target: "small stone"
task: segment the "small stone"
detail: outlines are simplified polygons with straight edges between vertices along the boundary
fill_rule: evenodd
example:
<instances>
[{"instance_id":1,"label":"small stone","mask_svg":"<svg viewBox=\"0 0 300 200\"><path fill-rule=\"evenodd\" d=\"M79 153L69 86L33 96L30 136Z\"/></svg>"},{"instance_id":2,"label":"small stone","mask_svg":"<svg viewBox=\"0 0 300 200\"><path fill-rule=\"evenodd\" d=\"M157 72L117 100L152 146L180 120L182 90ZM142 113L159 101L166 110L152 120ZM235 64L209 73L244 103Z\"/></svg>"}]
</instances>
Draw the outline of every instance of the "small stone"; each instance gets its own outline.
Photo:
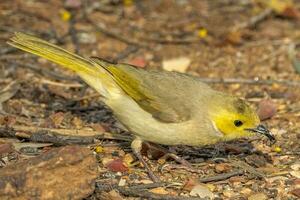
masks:
<instances>
[{"instance_id":1,"label":"small stone","mask_svg":"<svg viewBox=\"0 0 300 200\"><path fill-rule=\"evenodd\" d=\"M268 119L272 117L276 114L277 110L277 108L274 102L270 99L264 99L260 101L258 106L258 110L257 112L260 119L260 120L264 120Z\"/></svg>"},{"instance_id":2,"label":"small stone","mask_svg":"<svg viewBox=\"0 0 300 200\"><path fill-rule=\"evenodd\" d=\"M126 185L126 179L121 178L118 184L118 186L120 186L121 187Z\"/></svg>"},{"instance_id":3,"label":"small stone","mask_svg":"<svg viewBox=\"0 0 300 200\"><path fill-rule=\"evenodd\" d=\"M80 34L79 32L77 36L78 36L79 43L84 44L92 44L96 43L97 39L95 34L82 32Z\"/></svg>"},{"instance_id":4,"label":"small stone","mask_svg":"<svg viewBox=\"0 0 300 200\"><path fill-rule=\"evenodd\" d=\"M163 60L163 61L162 65L164 70L168 71L172 71L183 72L181 73L186 72L187 69L191 62L190 58L184 57L177 57L179 58L175 58L167 60Z\"/></svg>"},{"instance_id":5,"label":"small stone","mask_svg":"<svg viewBox=\"0 0 300 200\"><path fill-rule=\"evenodd\" d=\"M245 182L245 177L243 176L237 176L229 178L229 182L232 183L241 183Z\"/></svg>"},{"instance_id":6,"label":"small stone","mask_svg":"<svg viewBox=\"0 0 300 200\"><path fill-rule=\"evenodd\" d=\"M248 197L248 200L266 200L269 198L263 193L254 193L256 194L252 194L252 195Z\"/></svg>"},{"instance_id":7,"label":"small stone","mask_svg":"<svg viewBox=\"0 0 300 200\"><path fill-rule=\"evenodd\" d=\"M225 163L219 163L221 164L217 164L215 167L215 171L218 173L222 173L227 172L231 169L231 166L229 164Z\"/></svg>"},{"instance_id":8,"label":"small stone","mask_svg":"<svg viewBox=\"0 0 300 200\"><path fill-rule=\"evenodd\" d=\"M231 190L225 190L224 192L223 190L223 195L226 197L230 198L235 196L237 193Z\"/></svg>"}]
</instances>

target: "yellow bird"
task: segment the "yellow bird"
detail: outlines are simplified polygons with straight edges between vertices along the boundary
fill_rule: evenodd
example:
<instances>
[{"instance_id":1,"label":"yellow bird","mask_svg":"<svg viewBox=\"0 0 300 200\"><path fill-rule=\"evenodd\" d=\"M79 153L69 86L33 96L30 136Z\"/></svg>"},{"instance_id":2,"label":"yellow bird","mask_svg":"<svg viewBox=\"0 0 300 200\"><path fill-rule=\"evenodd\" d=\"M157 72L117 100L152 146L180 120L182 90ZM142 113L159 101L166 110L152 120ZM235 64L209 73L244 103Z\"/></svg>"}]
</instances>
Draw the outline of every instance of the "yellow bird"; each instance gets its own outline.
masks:
<instances>
[{"instance_id":1,"label":"yellow bird","mask_svg":"<svg viewBox=\"0 0 300 200\"><path fill-rule=\"evenodd\" d=\"M84 58L78 55L72 53L46 41L23 33L16 33L8 43L15 47L47 59L74 71L89 85L102 95L102 101L110 107L118 119L135 137L131 145L134 153L142 160L140 153L142 141L150 142L167 145L180 145L201 146L253 135L259 133L267 136L269 139L274 140L274 138L268 130L262 125L255 111L242 99L214 90L204 83L203 83L196 77L174 72L147 70L142 69L126 64L113 64L98 58Z\"/></svg>"}]
</instances>

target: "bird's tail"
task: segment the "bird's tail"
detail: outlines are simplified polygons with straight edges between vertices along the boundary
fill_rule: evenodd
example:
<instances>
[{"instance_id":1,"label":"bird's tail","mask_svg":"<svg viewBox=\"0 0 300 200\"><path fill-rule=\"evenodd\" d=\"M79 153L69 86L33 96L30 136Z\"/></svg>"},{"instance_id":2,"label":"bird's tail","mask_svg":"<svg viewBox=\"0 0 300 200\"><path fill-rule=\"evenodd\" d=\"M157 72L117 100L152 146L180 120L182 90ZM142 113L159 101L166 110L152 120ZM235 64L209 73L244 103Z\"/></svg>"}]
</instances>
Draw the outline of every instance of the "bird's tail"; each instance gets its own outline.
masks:
<instances>
[{"instance_id":1,"label":"bird's tail","mask_svg":"<svg viewBox=\"0 0 300 200\"><path fill-rule=\"evenodd\" d=\"M67 51L55 45L43 40L36 37L32 36L22 33L15 33L15 36L11 38L8 44L15 47L30 53L40 56L56 63L62 66L72 70L76 72L83 80L97 91L103 96L109 98L109 96L121 92L121 90L114 81L109 73L102 66L95 62L91 59L86 59L80 56ZM105 64L105 62L102 63Z\"/></svg>"}]
</instances>

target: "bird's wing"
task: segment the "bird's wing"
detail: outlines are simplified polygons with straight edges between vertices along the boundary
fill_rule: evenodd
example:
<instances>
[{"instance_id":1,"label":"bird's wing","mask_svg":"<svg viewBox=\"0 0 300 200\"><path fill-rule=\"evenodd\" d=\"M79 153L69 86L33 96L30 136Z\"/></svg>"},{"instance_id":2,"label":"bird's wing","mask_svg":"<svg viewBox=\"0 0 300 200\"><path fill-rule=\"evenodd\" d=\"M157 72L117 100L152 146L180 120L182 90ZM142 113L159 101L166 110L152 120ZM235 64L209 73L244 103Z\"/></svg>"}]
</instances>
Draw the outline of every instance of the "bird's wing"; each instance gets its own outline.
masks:
<instances>
[{"instance_id":1,"label":"bird's wing","mask_svg":"<svg viewBox=\"0 0 300 200\"><path fill-rule=\"evenodd\" d=\"M105 69L110 73L116 82L141 108L150 113L151 113L154 118L163 122L169 123L182 122L188 120L190 117L190 112L187 105L182 100L182 96L184 92L179 89L175 89L179 83L180 79L175 81L176 77L181 75L174 73L170 73L154 71L148 71L136 68L133 66L126 64L110 64L98 58L92 58L94 62L95 62L103 66L105 65Z\"/></svg>"}]
</instances>

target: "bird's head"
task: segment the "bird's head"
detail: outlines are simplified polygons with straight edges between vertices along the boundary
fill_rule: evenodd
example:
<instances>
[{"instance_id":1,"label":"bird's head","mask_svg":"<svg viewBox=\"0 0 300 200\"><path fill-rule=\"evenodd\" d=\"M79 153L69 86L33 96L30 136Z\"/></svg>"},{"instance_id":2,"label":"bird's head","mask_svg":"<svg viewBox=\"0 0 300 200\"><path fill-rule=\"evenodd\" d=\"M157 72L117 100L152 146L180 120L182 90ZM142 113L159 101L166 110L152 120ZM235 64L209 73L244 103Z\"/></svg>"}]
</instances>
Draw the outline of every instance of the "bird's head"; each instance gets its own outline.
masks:
<instances>
[{"instance_id":1,"label":"bird's head","mask_svg":"<svg viewBox=\"0 0 300 200\"><path fill-rule=\"evenodd\" d=\"M214 106L213 113L211 114L213 123L215 127L222 135L224 140L231 140L237 138L243 137L252 136L256 134L261 134L267 136L271 141L275 141L274 137L266 127L261 124L258 116L256 112L243 100L239 98L230 96L223 96L223 94L219 100L218 105Z\"/></svg>"}]
</instances>

